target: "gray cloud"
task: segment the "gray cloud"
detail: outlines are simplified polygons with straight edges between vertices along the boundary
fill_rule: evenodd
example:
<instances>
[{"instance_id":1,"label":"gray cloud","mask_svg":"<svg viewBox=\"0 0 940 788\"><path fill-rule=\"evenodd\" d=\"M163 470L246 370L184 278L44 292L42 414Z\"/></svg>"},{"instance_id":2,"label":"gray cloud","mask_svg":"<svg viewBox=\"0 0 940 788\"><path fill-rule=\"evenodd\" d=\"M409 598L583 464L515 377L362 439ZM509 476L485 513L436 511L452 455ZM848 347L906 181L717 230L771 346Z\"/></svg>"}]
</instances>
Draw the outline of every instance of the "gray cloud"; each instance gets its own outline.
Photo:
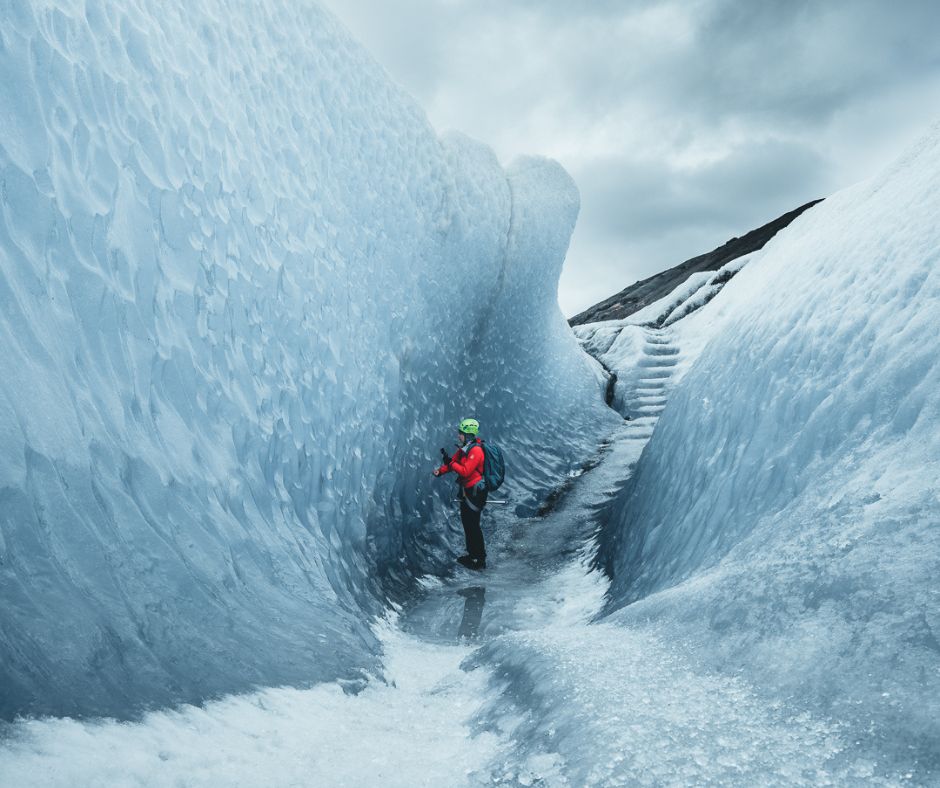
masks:
<instances>
[{"instance_id":1,"label":"gray cloud","mask_svg":"<svg viewBox=\"0 0 940 788\"><path fill-rule=\"evenodd\" d=\"M556 157L570 170L582 191L582 212L562 278L559 298L566 314L574 313L635 280L708 249L814 197L823 196L874 173L934 119L940 99L940 4L931 0L826 0L696 0L598 0L588 3L545 0L328 0L327 4L390 72L423 105L435 127L459 129L491 144L503 160L528 151Z\"/></svg>"},{"instance_id":2,"label":"gray cloud","mask_svg":"<svg viewBox=\"0 0 940 788\"><path fill-rule=\"evenodd\" d=\"M660 160L640 161L626 157L599 157L576 169L574 174L583 192L584 213L582 221L585 230L601 238L626 242L632 239L650 241L677 226L720 227L769 215L783 205L807 201L821 189L825 181L826 164L817 153L795 144L776 140L739 147L716 161L685 171L672 167ZM741 203L748 204L749 210L742 212Z\"/></svg>"}]
</instances>

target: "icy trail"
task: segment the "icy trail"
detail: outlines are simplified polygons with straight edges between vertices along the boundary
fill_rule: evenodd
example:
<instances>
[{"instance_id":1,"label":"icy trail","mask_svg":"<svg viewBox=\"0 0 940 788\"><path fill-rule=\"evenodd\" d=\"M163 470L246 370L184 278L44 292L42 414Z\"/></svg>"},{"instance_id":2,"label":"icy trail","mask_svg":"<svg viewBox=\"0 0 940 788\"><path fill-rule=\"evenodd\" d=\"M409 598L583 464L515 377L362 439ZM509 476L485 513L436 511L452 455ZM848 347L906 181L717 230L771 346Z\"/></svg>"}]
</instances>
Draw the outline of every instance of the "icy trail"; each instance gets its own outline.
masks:
<instances>
[{"instance_id":1,"label":"icy trail","mask_svg":"<svg viewBox=\"0 0 940 788\"><path fill-rule=\"evenodd\" d=\"M640 377L637 382L637 386L632 390L632 397L626 401L628 409L635 414L635 418L646 419L657 418L665 407L667 386L678 360L679 349L671 342L667 331L647 329L645 343L643 347L644 358L638 364Z\"/></svg>"},{"instance_id":2,"label":"icy trail","mask_svg":"<svg viewBox=\"0 0 940 788\"><path fill-rule=\"evenodd\" d=\"M81 723L63 719L22 723L0 758L0 783L7 785L367 785L578 785L731 783L816 784L870 776L863 763L831 775L825 765L843 749L838 733L823 721L791 714L780 703L765 704L744 681L698 673L683 656L681 644L663 642L653 634L591 621L603 605L607 581L589 566L594 536L611 502L630 476L665 402L667 364L648 362L647 415L623 423L584 471L566 485L545 514L522 521L492 505L485 520L491 567L479 575L458 568L449 578L424 578L421 592L376 629L385 647L386 680L373 679L359 695L345 694L336 683L307 690L270 689L209 704L149 714L142 723ZM663 332L650 332L648 359L670 359L678 354Z\"/></svg>"}]
</instances>

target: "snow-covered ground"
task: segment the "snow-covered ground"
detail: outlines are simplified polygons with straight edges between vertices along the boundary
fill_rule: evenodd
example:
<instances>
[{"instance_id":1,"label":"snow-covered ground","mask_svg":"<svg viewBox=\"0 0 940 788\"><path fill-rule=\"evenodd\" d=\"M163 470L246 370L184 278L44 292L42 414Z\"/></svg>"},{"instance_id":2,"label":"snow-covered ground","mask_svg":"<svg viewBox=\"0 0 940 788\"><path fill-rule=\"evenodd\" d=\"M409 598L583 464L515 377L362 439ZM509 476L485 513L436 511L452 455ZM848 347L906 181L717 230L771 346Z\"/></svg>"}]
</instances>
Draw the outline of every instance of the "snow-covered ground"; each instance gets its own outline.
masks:
<instances>
[{"instance_id":1,"label":"snow-covered ground","mask_svg":"<svg viewBox=\"0 0 940 788\"><path fill-rule=\"evenodd\" d=\"M103 786L420 786L456 785L469 783L497 753L497 736L486 733L470 738L469 720L486 690L486 675L463 673L458 666L471 650L467 646L422 643L384 625L378 629L383 644L388 682L373 679L360 694L348 694L335 682L309 689L275 688L178 710L149 713L140 723L88 722L60 719L19 724L0 752L0 784L5 786L92 787Z\"/></svg>"},{"instance_id":2,"label":"snow-covered ground","mask_svg":"<svg viewBox=\"0 0 940 788\"><path fill-rule=\"evenodd\" d=\"M924 777L919 771L884 772L875 753L857 747L839 720L814 714L787 698L771 698L744 678L703 669L686 643L647 627L598 620L607 598L608 578L591 566L597 533L648 442L638 424L627 422L613 434L598 457L565 490L548 514L523 520L494 507L486 513L490 568L482 575L459 570L444 577L425 577L418 592L375 628L385 650L385 680L373 679L356 695L330 683L308 690L270 689L209 704L149 714L139 723L38 720L14 725L0 753L0 776L5 784L54 786L167 785L374 785L429 786L520 785L567 786L728 784L733 785L893 785Z\"/></svg>"},{"instance_id":3,"label":"snow-covered ground","mask_svg":"<svg viewBox=\"0 0 940 788\"><path fill-rule=\"evenodd\" d=\"M595 376L610 405L628 419L660 413L666 387L675 387L714 333L713 309L708 311L706 321L688 318L713 300L726 285L756 255L752 254L734 259L716 270L695 273L664 297L623 319L597 322L574 326L573 331L583 349L596 361ZM677 331L666 330L683 320Z\"/></svg>"}]
</instances>

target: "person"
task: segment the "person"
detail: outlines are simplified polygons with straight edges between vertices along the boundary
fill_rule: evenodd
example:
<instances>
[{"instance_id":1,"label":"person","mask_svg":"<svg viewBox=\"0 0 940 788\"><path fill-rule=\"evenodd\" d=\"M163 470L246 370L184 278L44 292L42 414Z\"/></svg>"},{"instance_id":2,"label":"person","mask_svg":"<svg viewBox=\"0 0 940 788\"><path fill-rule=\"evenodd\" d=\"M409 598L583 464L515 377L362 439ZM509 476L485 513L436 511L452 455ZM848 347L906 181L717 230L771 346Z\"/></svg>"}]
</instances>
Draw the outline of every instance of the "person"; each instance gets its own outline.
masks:
<instances>
[{"instance_id":1,"label":"person","mask_svg":"<svg viewBox=\"0 0 940 788\"><path fill-rule=\"evenodd\" d=\"M448 460L446 451L441 449L445 462L432 473L437 477L453 471L458 477L461 519L465 535L467 555L458 557L457 561L471 569L480 570L486 568L486 553L483 535L480 523L482 512L487 500L487 493L483 479L484 465L484 452L479 436L479 422L469 417L460 421L458 429L458 450Z\"/></svg>"}]
</instances>

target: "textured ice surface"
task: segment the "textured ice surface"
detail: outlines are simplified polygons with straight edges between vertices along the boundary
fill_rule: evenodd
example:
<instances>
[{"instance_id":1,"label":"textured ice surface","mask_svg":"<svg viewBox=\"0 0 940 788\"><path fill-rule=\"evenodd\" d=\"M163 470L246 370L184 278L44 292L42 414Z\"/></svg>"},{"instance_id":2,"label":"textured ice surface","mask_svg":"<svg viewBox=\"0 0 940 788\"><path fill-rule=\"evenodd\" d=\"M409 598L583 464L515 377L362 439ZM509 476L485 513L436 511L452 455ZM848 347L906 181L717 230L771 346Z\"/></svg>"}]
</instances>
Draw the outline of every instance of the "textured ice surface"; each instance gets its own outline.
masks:
<instances>
[{"instance_id":1,"label":"textured ice surface","mask_svg":"<svg viewBox=\"0 0 940 788\"><path fill-rule=\"evenodd\" d=\"M627 418L636 418L642 416L649 401L651 373L648 367L659 367L661 376L671 380L655 384L654 389L667 385L675 386L711 336L712 310L704 323L687 319L715 298L731 278L755 256L745 255L729 262L716 271L696 272L667 295L624 319L577 325L572 329L583 349L598 362L603 371L596 371L599 384L610 400L609 404ZM658 336L653 327L669 327L684 319L681 348L668 341L670 334L664 334L664 347L657 351L649 347L648 336ZM665 398L656 393L656 405L665 404ZM648 358L652 354L663 358Z\"/></svg>"},{"instance_id":2,"label":"textured ice surface","mask_svg":"<svg viewBox=\"0 0 940 788\"><path fill-rule=\"evenodd\" d=\"M423 578L418 596L401 607L396 629L381 628L389 686L374 681L355 697L330 684L307 690L275 689L191 708L149 714L138 724L45 720L19 723L0 748L0 781L21 785L109 785L117 783L214 785L221 781L247 786L279 784L506 785L894 785L923 774L911 770L882 779L877 756L856 747L838 723L779 698L766 698L744 679L700 669L684 641L637 625L589 624L605 604L606 577L587 568L595 533L636 463L649 434L640 419L625 422L544 515L523 519L496 507L486 516L489 570Z\"/></svg>"},{"instance_id":3,"label":"textured ice surface","mask_svg":"<svg viewBox=\"0 0 940 788\"><path fill-rule=\"evenodd\" d=\"M647 634L602 622L594 625L553 626L542 630L503 636L487 645L471 658L470 665L494 665L498 692L488 698L481 715L511 743L502 754L509 775L543 779L546 785L819 785L846 784L872 777L870 765L864 760L841 763L838 756L845 745L835 725L781 705L766 704L743 680L695 671L684 658L681 648ZM541 772L539 762L551 763L552 771Z\"/></svg>"},{"instance_id":4,"label":"textured ice surface","mask_svg":"<svg viewBox=\"0 0 940 788\"><path fill-rule=\"evenodd\" d=\"M0 716L29 712L128 714L140 708L266 684L355 676L378 646L364 619L379 584L451 552L447 534L428 530L431 514L451 491L428 477L438 446L452 440L454 419L473 413L504 444L513 474L506 494L529 506L541 480L524 467L563 473L606 425L591 372L555 304L557 277L578 209L577 189L558 164L530 158L504 172L489 149L457 135L439 140L418 108L329 16L312 3L234 4L176 1L150 6L109 1L38 0L4 5L0 29ZM573 437L561 445L545 445L546 424Z\"/></svg>"},{"instance_id":5,"label":"textured ice surface","mask_svg":"<svg viewBox=\"0 0 940 788\"><path fill-rule=\"evenodd\" d=\"M549 516L520 519L505 508L493 507L485 516L490 566L482 575L465 571L421 578L416 596L400 606L400 612L375 627L385 649L383 668L388 684L376 679L357 694L346 694L334 683L308 689L272 688L194 707L151 712L135 723L94 720L29 720L15 724L0 745L0 785L34 786L187 785L362 785L445 786L518 784L545 777L548 785L565 785L562 760L550 754L525 755L523 764L513 762L515 743L501 734L505 715L489 724L483 704L498 701L486 667L468 673L458 668L477 644L502 632L584 624L601 607L607 583L602 573L585 571L585 538L597 528L592 513L609 501L642 447L633 425L623 423L613 441L591 462L605 461L580 475Z\"/></svg>"},{"instance_id":6,"label":"textured ice surface","mask_svg":"<svg viewBox=\"0 0 940 788\"><path fill-rule=\"evenodd\" d=\"M60 788L139 785L232 786L445 786L483 783L479 773L497 753L497 736L484 732L469 740L467 722L487 689L485 674L468 675L458 668L470 649L465 645L429 646L382 627L388 674L396 676L393 684L374 681L358 695L347 694L334 682L309 689L274 688L193 707L151 713L135 724L50 719L21 724L0 757L0 781L3 785Z\"/></svg>"},{"instance_id":7,"label":"textured ice surface","mask_svg":"<svg viewBox=\"0 0 940 788\"><path fill-rule=\"evenodd\" d=\"M619 504L620 514L605 531L602 555L613 576L610 619L631 627L654 625L661 636L686 643L700 666L745 677L769 697L788 698L841 722L850 741L873 752L874 775L904 763L922 780L940 765L940 370L940 130L936 129L881 176L835 196L779 234L705 309L674 325L679 346L692 331L711 337L674 392Z\"/></svg>"},{"instance_id":8,"label":"textured ice surface","mask_svg":"<svg viewBox=\"0 0 940 788\"><path fill-rule=\"evenodd\" d=\"M753 255L746 255L729 262L716 271L696 272L664 297L624 319L577 325L572 329L582 348L596 361L595 376L608 404L628 419L645 418L658 415L664 408L668 391L676 385L711 336L712 310L704 323L697 320L694 328L683 327L681 345L673 341L674 332L658 330L660 326L668 327L688 318L714 299L732 277L752 259Z\"/></svg>"},{"instance_id":9,"label":"textured ice surface","mask_svg":"<svg viewBox=\"0 0 940 788\"><path fill-rule=\"evenodd\" d=\"M690 293L677 305L671 308L662 320L662 325L668 326L678 321L707 304L723 289L724 285L752 259L753 255L746 255L728 262L707 278L702 285Z\"/></svg>"}]
</instances>

